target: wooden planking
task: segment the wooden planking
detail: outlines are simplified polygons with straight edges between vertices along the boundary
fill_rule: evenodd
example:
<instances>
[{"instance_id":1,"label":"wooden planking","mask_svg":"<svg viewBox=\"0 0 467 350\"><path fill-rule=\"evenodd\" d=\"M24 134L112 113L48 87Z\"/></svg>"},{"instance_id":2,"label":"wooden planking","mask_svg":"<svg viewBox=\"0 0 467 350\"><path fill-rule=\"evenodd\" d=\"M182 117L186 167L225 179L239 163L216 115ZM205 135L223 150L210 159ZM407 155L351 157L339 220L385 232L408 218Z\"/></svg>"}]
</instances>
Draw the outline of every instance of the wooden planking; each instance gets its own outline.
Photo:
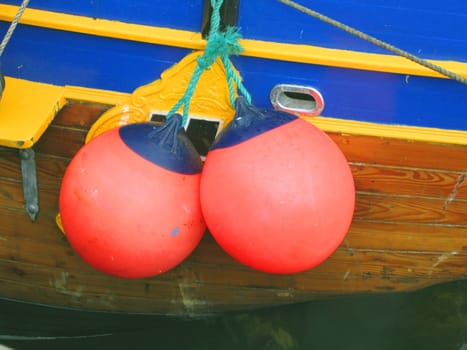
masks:
<instances>
[{"instance_id":1,"label":"wooden planking","mask_svg":"<svg viewBox=\"0 0 467 350\"><path fill-rule=\"evenodd\" d=\"M359 252L351 254L342 251L337 259L331 259L317 268L301 274L284 276L270 275L256 272L238 265L227 266L201 265L186 263L166 274L153 278L142 280L122 280L83 269L71 269L67 267L17 262L0 259L0 281L33 286L35 291L33 298L37 301L37 290L51 288L55 290L54 301L66 296L65 304L74 303L80 306L102 309L102 305L96 305L96 301L106 301L111 308L116 307L120 310L140 311L139 306L142 298L146 303L146 311L151 311L149 305L163 301L174 304L181 303L190 305L195 308L199 306L195 301L203 300L206 305L215 306L217 302L226 303L225 295L212 296L213 290L220 290L243 294L250 290L250 299L238 300L239 304L261 305L277 303L283 301L298 301L296 294L309 291L308 298L318 293L330 295L356 293L398 291L409 290L451 279L453 273L463 262L465 270L465 259L459 264L460 256L429 255L387 254L383 256L365 253L359 257ZM275 298L264 300L263 296L275 292ZM229 304L235 304L235 298L229 295ZM162 308L157 303L155 311ZM409 275L402 270L411 270ZM338 268L337 272L327 270ZM358 263L365 260L366 264Z\"/></svg>"},{"instance_id":2,"label":"wooden planking","mask_svg":"<svg viewBox=\"0 0 467 350\"><path fill-rule=\"evenodd\" d=\"M50 155L67 158L72 158L78 151L84 143L86 135L86 130L56 126L57 125L51 125L44 134L42 138L37 142L34 148L37 153L49 154Z\"/></svg>"},{"instance_id":3,"label":"wooden planking","mask_svg":"<svg viewBox=\"0 0 467 350\"><path fill-rule=\"evenodd\" d=\"M467 200L467 181L464 173L395 167L389 167L365 164L358 164L350 163L357 190L367 192L389 194L396 194L442 198L446 199L455 192L455 199ZM39 186L43 188L59 186L69 160L58 157L52 157L39 152L36 157ZM0 148L0 178L20 180L21 176L20 162L17 150ZM42 151L56 146L54 141L52 145L44 141L38 150ZM83 136L82 132L72 130L72 134L78 134L77 138L81 140ZM49 134L53 136L56 130L52 130ZM63 155L69 152L60 151Z\"/></svg>"},{"instance_id":4,"label":"wooden planking","mask_svg":"<svg viewBox=\"0 0 467 350\"><path fill-rule=\"evenodd\" d=\"M361 242L365 236L370 240L379 232L379 237L392 236L393 232L405 232L407 235L394 235L392 239L404 239L409 233L414 234L411 239L427 237L437 238L436 232L444 232L443 237L450 236L446 243L453 243L456 237L461 237L467 229L465 218L466 202L455 201L448 204L447 210L444 209L445 201L432 199L378 196L359 194L357 198L357 207L353 224L350 232L360 232ZM54 218L58 210L58 189L52 190L46 189L39 192L40 197L41 211L38 217L38 222L34 224L30 223L23 209L23 201L21 184L17 182L11 182L0 179L0 206L0 215L2 219L2 227L0 231L6 231L13 235L31 234L28 232L37 232L41 235L46 234L55 229ZM411 249L419 249L414 241ZM443 245L431 247L438 251ZM403 243L399 249L409 249ZM453 223L460 227L452 227ZM424 222L429 225L419 225ZM399 223L412 223L402 225Z\"/></svg>"},{"instance_id":5,"label":"wooden planking","mask_svg":"<svg viewBox=\"0 0 467 350\"><path fill-rule=\"evenodd\" d=\"M36 165L36 169L39 188L44 189L44 188L55 189L59 188L64 173L68 164L68 159L54 157L39 153L35 155ZM18 182L21 181L21 169L18 151L14 149L0 148L0 178L6 180L14 181Z\"/></svg>"},{"instance_id":6,"label":"wooden planking","mask_svg":"<svg viewBox=\"0 0 467 350\"><path fill-rule=\"evenodd\" d=\"M54 300L56 305L72 307L83 309L117 311L125 311L133 313L156 313L189 316L198 316L216 312L263 307L313 299L314 295L319 296L318 292L311 294L306 292L281 290L269 288L245 288L221 285L207 285L192 283L155 283L151 285L140 284L142 287L156 292L141 296L123 296L113 293L110 287L106 293L95 293L87 292L85 288L76 290L72 282L67 282L74 279L81 279L76 275L66 275L66 284L61 284L63 280L62 271L57 271L57 281L52 278L49 286L25 283L16 279L0 279L0 287L3 293L11 298L22 300L27 300L47 304ZM32 286L35 293L31 294Z\"/></svg>"},{"instance_id":7,"label":"wooden planking","mask_svg":"<svg viewBox=\"0 0 467 350\"><path fill-rule=\"evenodd\" d=\"M467 262L467 255L455 252L437 253L411 252L373 251L372 250L344 249L340 248L333 255L333 256L317 267L309 271L303 273L303 275L318 273L333 272L347 274L348 271L364 279L368 276L379 276L382 278L407 279L414 278L421 279L425 278L432 279L451 279L453 276L462 277L466 276Z\"/></svg>"},{"instance_id":8,"label":"wooden planking","mask_svg":"<svg viewBox=\"0 0 467 350\"><path fill-rule=\"evenodd\" d=\"M428 225L393 223L358 221L352 223L350 230L341 247L352 249L366 249L403 251L446 252L456 251L460 254L467 254L467 227L463 226L455 227L448 225ZM36 223L31 222L25 211L21 209L14 210L0 207L0 217L2 223L0 229L0 239L7 239L14 237L20 239L33 240L49 244L68 244L65 238L56 226L54 220L57 209L57 204L50 207L42 207ZM202 245L216 244L207 236L203 241ZM211 251L205 254L213 254Z\"/></svg>"},{"instance_id":9,"label":"wooden planking","mask_svg":"<svg viewBox=\"0 0 467 350\"><path fill-rule=\"evenodd\" d=\"M396 194L418 196L441 198L447 199L448 197L453 196L457 199L467 199L467 180L464 180L467 176L466 172L453 172L439 171L424 169L400 167L392 167L360 163L350 163L356 187L360 191L388 194Z\"/></svg>"},{"instance_id":10,"label":"wooden planking","mask_svg":"<svg viewBox=\"0 0 467 350\"><path fill-rule=\"evenodd\" d=\"M72 158L83 145L88 130L95 121L107 110L112 106L88 102L69 101L67 105L58 113L53 122L41 139L38 142L35 147L37 152L67 158Z\"/></svg>"},{"instance_id":11,"label":"wooden planking","mask_svg":"<svg viewBox=\"0 0 467 350\"><path fill-rule=\"evenodd\" d=\"M439 257L443 256L451 258L449 263L455 263L445 276L460 277L466 275L467 261L467 255L464 248L465 242L453 244L449 250L437 251L403 250L392 250L388 249L376 250L369 248L359 248L352 246L348 246L345 241L341 246L330 258L320 265L306 273L345 273L349 266L354 266L355 273L365 274L369 272L376 274L381 271L382 266L395 267L401 267L397 272L402 276L407 276L411 274L414 276L422 276L427 273L431 274L430 278L436 278L435 274L443 275L446 271L436 270L432 270L433 264L438 261ZM239 265L215 244L210 243L210 238L206 237L190 258L188 261L208 265L213 264L225 266L232 266ZM412 268L412 271L407 271L407 268ZM416 246L415 243L412 248Z\"/></svg>"},{"instance_id":12,"label":"wooden planking","mask_svg":"<svg viewBox=\"0 0 467 350\"><path fill-rule=\"evenodd\" d=\"M19 154L18 150L10 148L6 148L0 147L0 178L8 180L18 181L21 177L21 172Z\"/></svg>"},{"instance_id":13,"label":"wooden planking","mask_svg":"<svg viewBox=\"0 0 467 350\"><path fill-rule=\"evenodd\" d=\"M351 267L355 275L365 276L369 274L378 275L387 275L389 270L395 277L424 277L429 276L430 279L440 279L466 276L467 256L456 251L440 252L428 252L392 251L388 250L378 251L341 247L321 265L303 274L326 274L342 276ZM290 275L272 275L257 272L240 264L231 258L207 237L185 263L173 270L156 278L160 280L170 280L182 277L187 280L203 282L261 286L266 287L282 287L293 286ZM112 277L106 276L94 270L83 262L66 242L58 243L42 242L13 238L3 239L0 248L0 259L14 263L18 262L38 266L54 268L58 267L70 271L81 271L89 275L89 284L94 276L98 276L97 283L107 285ZM210 271L202 277L203 271ZM114 279L120 283L122 279ZM138 284L134 279L131 283Z\"/></svg>"},{"instance_id":14,"label":"wooden planking","mask_svg":"<svg viewBox=\"0 0 467 350\"><path fill-rule=\"evenodd\" d=\"M464 172L467 170L467 146L417 142L407 140L393 139L380 137L353 135L345 135L334 133L329 133L330 136L341 149L349 161L362 163L388 165L417 168L445 170Z\"/></svg>"},{"instance_id":15,"label":"wooden planking","mask_svg":"<svg viewBox=\"0 0 467 350\"><path fill-rule=\"evenodd\" d=\"M24 209L16 209L1 207L0 205L0 218L1 222L0 229L0 239L5 240L14 237L19 239L32 240L49 244L67 244L65 237L58 228L54 221L58 210L58 202L52 207L46 207L42 206L36 221L32 222Z\"/></svg>"},{"instance_id":16,"label":"wooden planking","mask_svg":"<svg viewBox=\"0 0 467 350\"><path fill-rule=\"evenodd\" d=\"M354 248L363 249L386 250L414 252L418 251L425 252L450 252L455 251L461 254L467 254L467 226L454 227L447 225L425 225L413 224L354 221L351 226L349 232L341 246L350 249Z\"/></svg>"},{"instance_id":17,"label":"wooden planking","mask_svg":"<svg viewBox=\"0 0 467 350\"><path fill-rule=\"evenodd\" d=\"M382 221L395 223L400 222L413 223L412 230L416 224L425 223L434 223L438 225L467 225L466 218L467 202L455 200L451 202L430 198L414 198L390 196L384 196L362 193L357 194L357 205L354 220L363 220ZM46 215L52 219L58 210L58 195L59 183L53 183L50 176L49 181L42 182L39 178L41 214L39 217ZM23 208L23 199L21 183L17 181L10 181L0 178L0 206L19 209ZM50 165L54 168L58 169L56 175L64 170L64 162L51 160ZM47 178L47 170L39 166L40 172ZM29 229L41 230L44 222ZM5 218L5 222L18 220L19 218ZM428 229L421 227L418 231ZM61 175L56 177L61 178Z\"/></svg>"},{"instance_id":18,"label":"wooden planking","mask_svg":"<svg viewBox=\"0 0 467 350\"><path fill-rule=\"evenodd\" d=\"M365 220L389 222L395 222L421 224L427 224L431 223L436 224L463 225L467 225L467 201L454 200L450 201L432 198L397 196L379 195L364 193L357 193L356 206L354 216L354 220Z\"/></svg>"},{"instance_id":19,"label":"wooden planking","mask_svg":"<svg viewBox=\"0 0 467 350\"><path fill-rule=\"evenodd\" d=\"M113 285L109 286L104 292L94 293L87 289L85 284L77 286L73 281L82 279L78 276L56 268L55 272L47 272L43 269L18 265L8 274L8 267L5 271L6 276L0 279L0 286L3 296L21 300L25 300L49 304L53 301L54 305L58 306L77 307L81 309L140 312L183 313L185 309L182 300L179 296L175 285L159 283L156 287L158 292L148 296L135 297L127 296L122 296L112 291ZM4 276L2 263L0 260L0 273ZM143 282L141 286L143 290L145 286ZM30 293L32 288L35 293ZM86 278L82 273L81 277Z\"/></svg>"},{"instance_id":20,"label":"wooden planking","mask_svg":"<svg viewBox=\"0 0 467 350\"><path fill-rule=\"evenodd\" d=\"M53 125L60 126L80 128L87 130L91 127L94 122L106 111L112 106L108 105L95 103L91 102L73 101L68 101L68 103L58 114L53 121Z\"/></svg>"},{"instance_id":21,"label":"wooden planking","mask_svg":"<svg viewBox=\"0 0 467 350\"><path fill-rule=\"evenodd\" d=\"M22 186L21 182L5 180L0 177L0 206L16 209L24 209L24 200ZM42 204L45 204L44 208L49 207L48 203L57 203L58 199L58 188L47 188L43 189L39 189L39 204L42 209Z\"/></svg>"},{"instance_id":22,"label":"wooden planking","mask_svg":"<svg viewBox=\"0 0 467 350\"><path fill-rule=\"evenodd\" d=\"M445 170L461 172L467 171L467 146L417 142L412 141L379 137L354 135L344 135L336 133L329 133L330 136L343 151L350 162L390 165L404 167ZM80 103L71 100L68 105L58 114L53 123L54 126L61 126L82 129L88 129L92 124L110 106L93 103Z\"/></svg>"},{"instance_id":23,"label":"wooden planking","mask_svg":"<svg viewBox=\"0 0 467 350\"><path fill-rule=\"evenodd\" d=\"M260 273L239 264L219 248L210 235L206 235L192 256L180 266L158 277L142 280L124 280L104 275L87 266L71 248L65 238L55 226L54 218L57 211L59 184L69 160L82 145L88 128L108 106L85 104L68 104L62 111L36 146L41 208L37 223L31 223L23 209L19 162L15 151L0 148L0 286L3 296L15 297L21 295L23 299L69 306L108 310L115 309L138 312L193 313L242 308L304 300L325 295L410 290L466 276L467 263L466 236L467 225L466 220L467 206L465 182L461 181L465 170L451 163L450 155L443 158L443 151L451 151L458 156L464 155L465 147L425 144L426 150L418 143L414 151L411 147L415 143L371 137L352 136L344 152L349 157L358 192L355 217L349 233L340 248L324 263L307 272L290 276L278 276ZM416 158L424 153L426 157L430 152L442 160L444 168L433 166L433 161ZM404 152L392 156L389 146L395 142ZM364 147L353 147L356 139L363 140ZM335 139L346 140L347 135L330 135ZM388 154L390 159L380 158Z\"/></svg>"}]
</instances>

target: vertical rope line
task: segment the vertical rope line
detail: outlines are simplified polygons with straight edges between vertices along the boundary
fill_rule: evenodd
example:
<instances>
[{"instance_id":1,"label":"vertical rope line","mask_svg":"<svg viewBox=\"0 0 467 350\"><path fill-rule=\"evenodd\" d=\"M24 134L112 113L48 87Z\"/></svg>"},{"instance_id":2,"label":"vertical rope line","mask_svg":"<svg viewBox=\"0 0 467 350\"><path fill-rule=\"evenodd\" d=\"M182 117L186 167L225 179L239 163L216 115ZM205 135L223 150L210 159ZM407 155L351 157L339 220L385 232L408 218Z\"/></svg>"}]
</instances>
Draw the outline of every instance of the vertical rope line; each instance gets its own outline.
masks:
<instances>
[{"instance_id":1,"label":"vertical rope line","mask_svg":"<svg viewBox=\"0 0 467 350\"><path fill-rule=\"evenodd\" d=\"M10 40L12 35L18 24L20 20L20 19L29 3L30 0L23 0L23 1L18 10L5 35L1 43L0 44L0 57L1 57L7 45Z\"/></svg>"},{"instance_id":2,"label":"vertical rope line","mask_svg":"<svg viewBox=\"0 0 467 350\"><path fill-rule=\"evenodd\" d=\"M250 104L252 98L242 83L240 78L235 72L232 66L229 56L233 54L237 55L243 50L238 42L240 35L235 27L229 27L223 32L220 31L220 23L221 19L220 12L223 0L211 0L212 11L211 18L211 26L207 41L206 47L203 55L198 57L196 67L183 96L179 100L171 109L166 117L169 118L180 109L183 104L183 112L182 125L185 126L188 117L190 101L194 93L197 84L203 72L206 70L219 59L225 68L227 84L229 91L230 104L234 109L235 97L235 89L234 82L239 90L245 97Z\"/></svg>"}]
</instances>

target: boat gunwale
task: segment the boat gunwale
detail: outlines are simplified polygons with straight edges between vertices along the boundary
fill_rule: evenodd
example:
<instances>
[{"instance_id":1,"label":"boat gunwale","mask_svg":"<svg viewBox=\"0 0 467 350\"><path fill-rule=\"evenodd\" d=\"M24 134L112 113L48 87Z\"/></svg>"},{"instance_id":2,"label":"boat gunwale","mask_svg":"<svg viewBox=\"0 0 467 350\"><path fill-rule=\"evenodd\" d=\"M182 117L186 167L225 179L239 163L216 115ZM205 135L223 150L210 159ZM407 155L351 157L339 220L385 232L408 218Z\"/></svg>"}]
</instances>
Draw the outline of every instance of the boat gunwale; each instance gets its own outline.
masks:
<instances>
[{"instance_id":1,"label":"boat gunwale","mask_svg":"<svg viewBox=\"0 0 467 350\"><path fill-rule=\"evenodd\" d=\"M244 49L241 55L253 57L293 62L362 70L429 77L446 78L445 76L399 56L354 51L309 45L285 43L248 39L241 39L241 44ZM29 8L24 13L20 23L26 25L116 39L197 50L204 50L206 43L199 32L117 21ZM443 60L427 60L462 76L467 78L467 62ZM12 5L0 4L0 21L12 21L19 7Z\"/></svg>"}]
</instances>

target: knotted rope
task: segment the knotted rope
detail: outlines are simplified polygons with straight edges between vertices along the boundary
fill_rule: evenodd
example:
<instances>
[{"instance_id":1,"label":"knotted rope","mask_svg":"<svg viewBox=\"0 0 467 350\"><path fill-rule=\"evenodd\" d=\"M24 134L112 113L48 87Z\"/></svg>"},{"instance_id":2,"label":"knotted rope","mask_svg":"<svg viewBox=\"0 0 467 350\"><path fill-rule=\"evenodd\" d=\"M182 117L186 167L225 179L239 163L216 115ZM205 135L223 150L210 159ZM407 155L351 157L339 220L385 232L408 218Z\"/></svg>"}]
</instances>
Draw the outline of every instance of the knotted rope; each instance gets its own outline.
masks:
<instances>
[{"instance_id":1,"label":"knotted rope","mask_svg":"<svg viewBox=\"0 0 467 350\"><path fill-rule=\"evenodd\" d=\"M185 92L181 99L172 107L167 116L169 119L183 104L183 118L182 125L186 124L189 110L190 102L198 82L203 72L213 65L219 57L226 71L226 76L229 92L230 103L234 108L235 93L234 82L242 95L246 98L248 102L251 102L251 97L238 76L235 72L229 57L231 55L239 55L243 50L238 41L241 37L237 27L227 27L224 32L220 32L220 9L224 0L211 0L211 5L213 9L211 19L211 25L204 54L197 58L197 63L196 67Z\"/></svg>"}]
</instances>

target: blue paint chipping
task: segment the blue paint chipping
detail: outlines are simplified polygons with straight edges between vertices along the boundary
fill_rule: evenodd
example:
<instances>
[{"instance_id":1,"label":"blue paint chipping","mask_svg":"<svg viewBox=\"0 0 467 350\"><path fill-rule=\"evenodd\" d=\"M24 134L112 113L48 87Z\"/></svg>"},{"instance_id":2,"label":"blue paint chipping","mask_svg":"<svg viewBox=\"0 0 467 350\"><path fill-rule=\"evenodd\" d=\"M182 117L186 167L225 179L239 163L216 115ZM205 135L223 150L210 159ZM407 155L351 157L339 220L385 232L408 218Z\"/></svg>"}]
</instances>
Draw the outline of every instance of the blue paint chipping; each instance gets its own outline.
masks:
<instances>
[{"instance_id":1,"label":"blue paint chipping","mask_svg":"<svg viewBox=\"0 0 467 350\"><path fill-rule=\"evenodd\" d=\"M297 117L290 114L269 109L270 110L261 110L248 103L243 97L238 97L236 101L236 113L234 118L230 123L216 139L211 149L223 148L232 146L246 141L261 134L297 119Z\"/></svg>"},{"instance_id":2,"label":"blue paint chipping","mask_svg":"<svg viewBox=\"0 0 467 350\"><path fill-rule=\"evenodd\" d=\"M178 227L176 228L175 228L171 231L171 235L175 237L176 236L179 234L180 230Z\"/></svg>"},{"instance_id":3,"label":"blue paint chipping","mask_svg":"<svg viewBox=\"0 0 467 350\"><path fill-rule=\"evenodd\" d=\"M201 172L202 163L198 153L186 135L185 130L181 127L182 119L180 115L176 114L163 124L165 125L159 126L153 123L141 123L131 124L120 128L119 134L123 142L132 150L145 159L163 168L182 174L197 174Z\"/></svg>"}]
</instances>

